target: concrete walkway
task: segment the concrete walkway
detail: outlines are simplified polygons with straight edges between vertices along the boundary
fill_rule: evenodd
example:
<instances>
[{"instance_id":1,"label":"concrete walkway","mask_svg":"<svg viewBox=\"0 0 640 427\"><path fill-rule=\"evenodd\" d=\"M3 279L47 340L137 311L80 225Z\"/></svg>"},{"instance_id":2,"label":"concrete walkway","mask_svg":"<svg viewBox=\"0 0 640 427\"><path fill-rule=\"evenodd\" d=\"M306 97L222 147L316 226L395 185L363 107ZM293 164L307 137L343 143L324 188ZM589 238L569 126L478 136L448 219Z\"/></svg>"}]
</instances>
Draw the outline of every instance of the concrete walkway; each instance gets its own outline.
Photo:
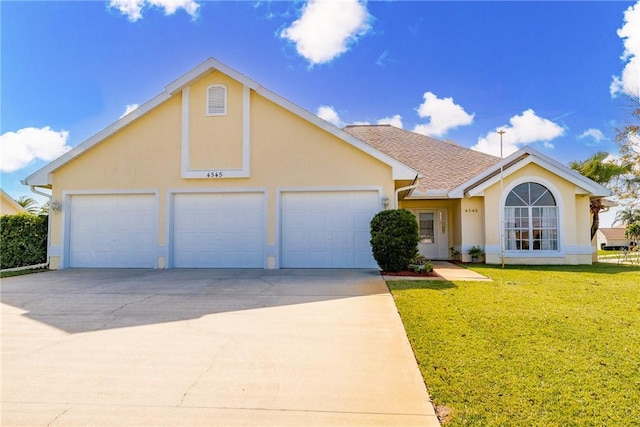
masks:
<instances>
[{"instance_id":1,"label":"concrete walkway","mask_svg":"<svg viewBox=\"0 0 640 427\"><path fill-rule=\"evenodd\" d=\"M1 426L352 426L439 426L438 421L391 295L377 270L164 270L65 270L1 279L2 358Z\"/></svg>"},{"instance_id":2,"label":"concrete walkway","mask_svg":"<svg viewBox=\"0 0 640 427\"><path fill-rule=\"evenodd\" d=\"M493 281L489 278L476 272L446 261L432 261L434 272L440 277L418 277L396 276L384 276L384 280L436 280L459 281Z\"/></svg>"}]
</instances>

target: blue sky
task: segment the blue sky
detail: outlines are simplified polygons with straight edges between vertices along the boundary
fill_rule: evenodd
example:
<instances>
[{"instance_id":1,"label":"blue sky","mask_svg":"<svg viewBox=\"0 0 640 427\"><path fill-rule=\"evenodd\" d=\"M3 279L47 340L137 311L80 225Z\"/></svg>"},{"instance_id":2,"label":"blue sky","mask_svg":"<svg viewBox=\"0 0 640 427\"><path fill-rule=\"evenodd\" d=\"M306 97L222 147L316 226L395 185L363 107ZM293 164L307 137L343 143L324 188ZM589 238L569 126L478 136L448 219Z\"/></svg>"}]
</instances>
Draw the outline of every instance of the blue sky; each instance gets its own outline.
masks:
<instances>
[{"instance_id":1,"label":"blue sky","mask_svg":"<svg viewBox=\"0 0 640 427\"><path fill-rule=\"evenodd\" d=\"M341 0L337 1L208 2L193 0L115 0L60 2L4 1L0 3L1 45L0 115L2 186L11 196L32 195L19 181L116 120L128 109L143 103L162 91L164 86L208 58L213 56L287 99L337 125L385 122L494 154L500 152L496 130L503 128L506 154L527 143L564 164L602 150L615 153L615 128L624 125L631 115L619 88L640 89L640 2L620 1L592 2L430 2Z\"/></svg>"}]
</instances>

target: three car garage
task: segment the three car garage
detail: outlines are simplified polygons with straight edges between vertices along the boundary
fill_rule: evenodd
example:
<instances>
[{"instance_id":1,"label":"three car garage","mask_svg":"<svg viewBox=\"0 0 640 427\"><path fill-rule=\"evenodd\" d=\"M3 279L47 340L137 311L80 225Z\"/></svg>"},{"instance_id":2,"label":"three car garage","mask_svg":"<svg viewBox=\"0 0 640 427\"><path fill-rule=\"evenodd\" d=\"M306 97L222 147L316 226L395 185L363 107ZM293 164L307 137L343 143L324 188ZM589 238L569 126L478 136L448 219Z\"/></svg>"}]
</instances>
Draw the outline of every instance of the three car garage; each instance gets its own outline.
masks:
<instances>
[{"instance_id":1,"label":"three car garage","mask_svg":"<svg viewBox=\"0 0 640 427\"><path fill-rule=\"evenodd\" d=\"M69 267L84 268L157 268L157 256L164 252L158 244L158 235L165 231L168 243L168 267L185 268L267 268L269 207L267 191L250 190L238 192L181 192L168 194L168 230L159 230L159 198L156 193L142 194L78 194L68 196L69 208L66 221L68 233L65 248ZM369 222L379 209L379 192L375 190L345 190L326 191L278 191L276 198L276 237L275 254L277 268L376 268L369 243Z\"/></svg>"}]
</instances>

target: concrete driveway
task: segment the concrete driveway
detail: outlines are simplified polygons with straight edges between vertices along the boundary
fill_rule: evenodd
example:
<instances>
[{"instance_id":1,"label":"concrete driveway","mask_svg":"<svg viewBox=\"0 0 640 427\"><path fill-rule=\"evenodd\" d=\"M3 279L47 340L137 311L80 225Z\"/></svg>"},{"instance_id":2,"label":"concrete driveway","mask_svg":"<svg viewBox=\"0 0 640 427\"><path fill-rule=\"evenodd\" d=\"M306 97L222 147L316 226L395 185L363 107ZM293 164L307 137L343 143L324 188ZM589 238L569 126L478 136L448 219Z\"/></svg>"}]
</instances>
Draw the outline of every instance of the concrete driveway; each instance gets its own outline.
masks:
<instances>
[{"instance_id":1,"label":"concrete driveway","mask_svg":"<svg viewBox=\"0 0 640 427\"><path fill-rule=\"evenodd\" d=\"M208 426L251 425L262 426L357 425L438 426L436 418L392 298L377 271L364 270L65 270L2 279L2 368L1 425L57 426L70 425L138 426L157 425Z\"/></svg>"}]
</instances>

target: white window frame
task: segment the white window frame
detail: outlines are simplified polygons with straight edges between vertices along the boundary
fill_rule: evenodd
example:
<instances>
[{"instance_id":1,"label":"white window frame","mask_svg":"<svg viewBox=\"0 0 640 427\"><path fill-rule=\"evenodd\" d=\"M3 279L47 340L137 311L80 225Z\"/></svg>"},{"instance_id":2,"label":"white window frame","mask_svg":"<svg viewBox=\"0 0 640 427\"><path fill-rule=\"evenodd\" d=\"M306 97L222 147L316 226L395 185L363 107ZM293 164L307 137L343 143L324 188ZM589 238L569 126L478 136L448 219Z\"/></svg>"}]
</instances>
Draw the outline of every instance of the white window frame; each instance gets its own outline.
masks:
<instances>
[{"instance_id":1,"label":"white window frame","mask_svg":"<svg viewBox=\"0 0 640 427\"><path fill-rule=\"evenodd\" d=\"M227 116L227 101L228 97L227 96L228 90L226 85L219 84L215 84L207 87L206 98L206 107L205 105L206 116L210 117L221 116ZM210 110L210 100L211 90L215 88L221 88L223 91L223 112L219 113L212 113Z\"/></svg>"},{"instance_id":2,"label":"white window frame","mask_svg":"<svg viewBox=\"0 0 640 427\"><path fill-rule=\"evenodd\" d=\"M564 232L564 210L563 201L560 193L553 183L545 179L535 176L525 176L511 182L505 188L501 198L500 209L502 233L504 237L505 257L560 257L564 256L563 238ZM506 232L505 216L506 200L508 196L514 188L521 184L529 182L539 184L547 188L547 189L555 199L557 216L557 249L553 250L536 250L532 249L522 250L507 250L506 239L507 239ZM529 208L529 214L531 213Z\"/></svg>"}]
</instances>

